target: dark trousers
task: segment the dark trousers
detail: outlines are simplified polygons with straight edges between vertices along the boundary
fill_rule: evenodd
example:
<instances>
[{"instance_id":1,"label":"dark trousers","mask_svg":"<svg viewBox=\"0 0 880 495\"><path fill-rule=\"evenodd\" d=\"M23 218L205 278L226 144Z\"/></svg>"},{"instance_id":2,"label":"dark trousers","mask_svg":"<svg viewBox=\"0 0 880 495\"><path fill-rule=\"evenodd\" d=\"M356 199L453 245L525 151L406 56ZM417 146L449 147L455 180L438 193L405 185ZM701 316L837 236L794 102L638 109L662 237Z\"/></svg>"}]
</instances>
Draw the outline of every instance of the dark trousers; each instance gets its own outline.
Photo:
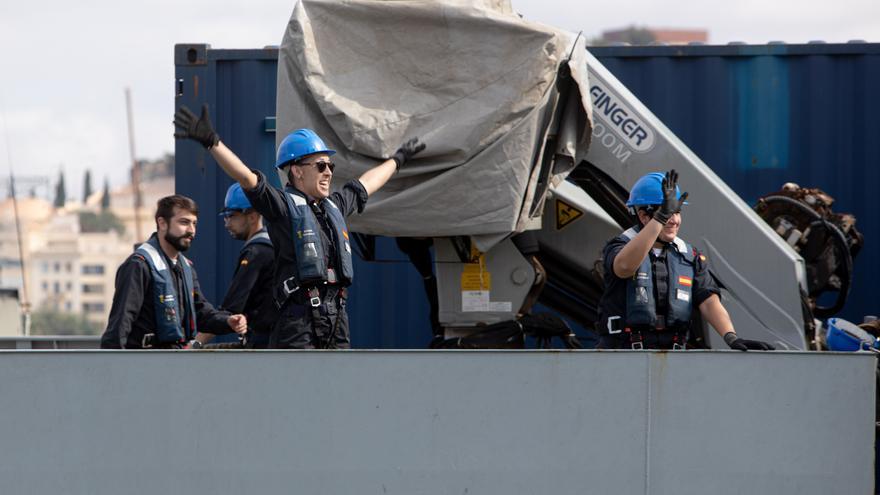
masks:
<instances>
[{"instance_id":1,"label":"dark trousers","mask_svg":"<svg viewBox=\"0 0 880 495\"><path fill-rule=\"evenodd\" d=\"M249 335L247 339L247 343L246 348L251 349L265 349L269 348L270 337L271 333L266 333L251 331L249 331Z\"/></svg>"},{"instance_id":2,"label":"dark trousers","mask_svg":"<svg viewBox=\"0 0 880 495\"><path fill-rule=\"evenodd\" d=\"M675 342L675 333L671 332L657 332L647 331L641 333L643 349L673 349ZM611 335L602 335L596 348L599 349L632 349L632 342L639 342L638 335L631 339L629 334L622 333ZM679 334L678 343L683 346L686 342L686 336L683 334Z\"/></svg>"},{"instance_id":3,"label":"dark trousers","mask_svg":"<svg viewBox=\"0 0 880 495\"><path fill-rule=\"evenodd\" d=\"M345 299L341 297L339 292L334 291L327 294L323 302L318 308L318 320L314 321L312 307L307 304L301 304L295 301L290 301L281 308L280 315L273 329L269 343L269 348L284 349L347 349L351 348L348 319L345 307Z\"/></svg>"}]
</instances>

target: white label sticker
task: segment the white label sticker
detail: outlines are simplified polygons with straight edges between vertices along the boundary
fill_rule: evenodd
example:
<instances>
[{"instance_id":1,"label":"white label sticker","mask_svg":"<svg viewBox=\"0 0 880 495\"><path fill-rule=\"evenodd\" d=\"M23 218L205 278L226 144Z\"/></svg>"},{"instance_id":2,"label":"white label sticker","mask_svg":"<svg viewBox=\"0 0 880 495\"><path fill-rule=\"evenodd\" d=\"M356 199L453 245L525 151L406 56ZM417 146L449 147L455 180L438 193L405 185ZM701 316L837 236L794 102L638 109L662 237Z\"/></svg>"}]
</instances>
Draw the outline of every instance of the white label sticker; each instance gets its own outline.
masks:
<instances>
[{"instance_id":1,"label":"white label sticker","mask_svg":"<svg viewBox=\"0 0 880 495\"><path fill-rule=\"evenodd\" d=\"M508 313L512 311L512 302L506 301L508 302L490 302L488 311L493 312L508 312Z\"/></svg>"},{"instance_id":2,"label":"white label sticker","mask_svg":"<svg viewBox=\"0 0 880 495\"><path fill-rule=\"evenodd\" d=\"M686 291L679 289L677 289L677 299L684 301L689 301L690 299L690 293Z\"/></svg>"},{"instance_id":3,"label":"white label sticker","mask_svg":"<svg viewBox=\"0 0 880 495\"><path fill-rule=\"evenodd\" d=\"M462 291L462 312L474 312L489 311L489 291Z\"/></svg>"}]
</instances>

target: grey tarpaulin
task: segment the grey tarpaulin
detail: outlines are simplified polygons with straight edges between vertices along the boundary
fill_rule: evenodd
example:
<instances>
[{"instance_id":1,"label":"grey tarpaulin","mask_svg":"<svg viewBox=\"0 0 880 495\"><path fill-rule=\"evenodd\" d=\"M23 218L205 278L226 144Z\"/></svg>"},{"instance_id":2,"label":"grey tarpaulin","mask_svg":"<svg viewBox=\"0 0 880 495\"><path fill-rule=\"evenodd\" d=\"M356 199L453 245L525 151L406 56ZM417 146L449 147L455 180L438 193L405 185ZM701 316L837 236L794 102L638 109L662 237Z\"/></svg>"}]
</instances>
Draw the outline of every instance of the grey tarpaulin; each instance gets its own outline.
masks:
<instances>
[{"instance_id":1,"label":"grey tarpaulin","mask_svg":"<svg viewBox=\"0 0 880 495\"><path fill-rule=\"evenodd\" d=\"M484 251L512 232L524 230L534 205L543 201L547 185L561 181L585 155L592 135L584 38L520 18L506 1L461 1L303 0L296 5L284 36L279 56L277 116L278 142L295 128L312 127L337 154L334 183L337 187L388 157L407 139L418 135L428 148L371 198L365 213L350 218L351 230L371 234L397 236L471 236ZM549 180L539 180L545 143L550 143L555 159ZM569 57L570 78L558 77L560 66Z\"/></svg>"}]
</instances>

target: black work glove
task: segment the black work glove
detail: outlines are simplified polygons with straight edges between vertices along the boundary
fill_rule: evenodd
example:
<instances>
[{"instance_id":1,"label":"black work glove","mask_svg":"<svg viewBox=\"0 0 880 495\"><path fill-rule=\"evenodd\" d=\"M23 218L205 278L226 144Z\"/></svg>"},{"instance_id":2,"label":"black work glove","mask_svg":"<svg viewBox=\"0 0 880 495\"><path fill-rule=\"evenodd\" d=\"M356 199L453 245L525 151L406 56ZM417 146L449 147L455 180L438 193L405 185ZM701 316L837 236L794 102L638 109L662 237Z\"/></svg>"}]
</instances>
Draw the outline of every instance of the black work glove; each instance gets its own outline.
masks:
<instances>
[{"instance_id":1,"label":"black work glove","mask_svg":"<svg viewBox=\"0 0 880 495\"><path fill-rule=\"evenodd\" d=\"M683 193L680 198L676 198L676 190L678 175L675 169L667 172L662 182L663 202L660 206L654 213L653 218L659 222L665 225L671 216L681 211L681 207L688 196L687 192Z\"/></svg>"},{"instance_id":2,"label":"black work glove","mask_svg":"<svg viewBox=\"0 0 880 495\"><path fill-rule=\"evenodd\" d=\"M737 336L735 332L728 332L723 337L725 341L731 349L744 351L753 350L775 350L775 347L765 342L761 341L742 339Z\"/></svg>"},{"instance_id":3,"label":"black work glove","mask_svg":"<svg viewBox=\"0 0 880 495\"><path fill-rule=\"evenodd\" d=\"M424 150L427 146L423 143L420 143L418 137L414 137L403 144L394 154L391 158L396 162L398 172L407 161L415 155Z\"/></svg>"},{"instance_id":4,"label":"black work glove","mask_svg":"<svg viewBox=\"0 0 880 495\"><path fill-rule=\"evenodd\" d=\"M201 116L198 117L184 105L175 113L174 120L174 124L177 129L173 136L178 139L191 139L198 142L208 150L219 142L219 138L214 130L210 119L206 103L202 108Z\"/></svg>"}]
</instances>

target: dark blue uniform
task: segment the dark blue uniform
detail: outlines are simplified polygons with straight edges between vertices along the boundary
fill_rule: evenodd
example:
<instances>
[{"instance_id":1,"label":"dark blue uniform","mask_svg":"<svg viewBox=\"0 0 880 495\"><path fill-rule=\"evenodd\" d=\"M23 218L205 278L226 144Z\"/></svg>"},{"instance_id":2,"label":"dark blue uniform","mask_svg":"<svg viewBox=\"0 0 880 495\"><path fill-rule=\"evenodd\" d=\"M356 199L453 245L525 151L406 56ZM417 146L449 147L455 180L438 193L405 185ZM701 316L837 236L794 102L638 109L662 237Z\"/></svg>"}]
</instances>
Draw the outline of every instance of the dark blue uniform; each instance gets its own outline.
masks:
<instances>
[{"instance_id":1,"label":"dark blue uniform","mask_svg":"<svg viewBox=\"0 0 880 495\"><path fill-rule=\"evenodd\" d=\"M629 279L623 279L616 276L613 270L614 260L619 252L630 240L622 234L609 241L603 249L604 281L605 289L599 304L599 321L596 326L601 339L598 348L631 348L632 344L639 342L646 348L670 349L676 344L684 345L689 327L685 326L666 326L665 321L674 321L670 316L670 293L675 298L679 280L669 280L671 258L679 255L675 250L679 249L674 243L664 244L658 256L653 249L649 252L653 293L651 298L655 303L654 313L658 322L654 327L646 325L634 325L626 322L627 308L627 290ZM692 261L682 262L690 267L690 273L683 273L688 290L687 295L692 312L713 294L720 294L720 290L709 272L705 256L689 246L692 251L687 258Z\"/></svg>"},{"instance_id":2,"label":"dark blue uniform","mask_svg":"<svg viewBox=\"0 0 880 495\"><path fill-rule=\"evenodd\" d=\"M245 193L254 209L262 215L275 250L274 295L280 314L272 333L269 347L307 349L319 347L340 348L350 348L350 338L347 314L345 310L346 286L345 281L323 283L318 286L320 302L317 312L311 309L305 287L288 295L284 289L286 281L297 276L297 263L293 229L285 191L269 185L265 177L260 171L254 171L258 178L258 185ZM329 223L323 204L308 201L320 227L320 237L327 267L337 273L341 271L337 264L338 250L343 249L343 240L339 239ZM345 184L341 190L333 193L328 198L335 204L344 217L363 210L369 196L359 180L354 179Z\"/></svg>"},{"instance_id":3,"label":"dark blue uniform","mask_svg":"<svg viewBox=\"0 0 880 495\"><path fill-rule=\"evenodd\" d=\"M107 349L144 349L144 335L155 334L157 328L155 306L157 298L155 294L150 265L140 253L133 253L118 269L115 283L116 287L107 327L101 339L101 347ZM229 312L216 310L202 295L196 274L193 267L193 297L197 327L201 331L217 334L231 333L227 320L231 316ZM181 294L183 272L174 268L175 264L160 249L159 251L170 268L178 289L174 292ZM147 348L181 348L184 344L177 342L159 342L148 338ZM189 320L186 298L178 296L179 312L184 321ZM194 335L189 334L185 340L193 339ZM151 238L155 238L155 232Z\"/></svg>"},{"instance_id":4,"label":"dark blue uniform","mask_svg":"<svg viewBox=\"0 0 880 495\"><path fill-rule=\"evenodd\" d=\"M269 241L264 228L245 243L239 254L235 271L220 308L235 314L244 314L247 318L249 330L247 340L248 348L267 348L271 331L278 317L278 312L272 295L273 291L275 264L275 255L273 247ZM265 242L260 241L265 235Z\"/></svg>"}]
</instances>

